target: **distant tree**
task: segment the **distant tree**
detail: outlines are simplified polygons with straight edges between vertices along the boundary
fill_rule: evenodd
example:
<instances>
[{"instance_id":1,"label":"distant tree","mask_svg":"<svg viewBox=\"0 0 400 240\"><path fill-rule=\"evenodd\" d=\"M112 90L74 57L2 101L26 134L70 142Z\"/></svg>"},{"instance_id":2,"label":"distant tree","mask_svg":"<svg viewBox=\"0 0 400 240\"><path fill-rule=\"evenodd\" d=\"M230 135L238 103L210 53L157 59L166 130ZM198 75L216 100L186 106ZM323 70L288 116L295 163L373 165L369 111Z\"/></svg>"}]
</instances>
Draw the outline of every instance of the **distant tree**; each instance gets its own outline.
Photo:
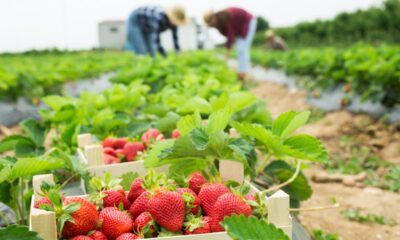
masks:
<instances>
[{"instance_id":1,"label":"distant tree","mask_svg":"<svg viewBox=\"0 0 400 240\"><path fill-rule=\"evenodd\" d=\"M269 22L264 18L260 16L258 16L257 19L257 27L256 31L258 32L260 31L264 31L268 29L269 29Z\"/></svg>"}]
</instances>

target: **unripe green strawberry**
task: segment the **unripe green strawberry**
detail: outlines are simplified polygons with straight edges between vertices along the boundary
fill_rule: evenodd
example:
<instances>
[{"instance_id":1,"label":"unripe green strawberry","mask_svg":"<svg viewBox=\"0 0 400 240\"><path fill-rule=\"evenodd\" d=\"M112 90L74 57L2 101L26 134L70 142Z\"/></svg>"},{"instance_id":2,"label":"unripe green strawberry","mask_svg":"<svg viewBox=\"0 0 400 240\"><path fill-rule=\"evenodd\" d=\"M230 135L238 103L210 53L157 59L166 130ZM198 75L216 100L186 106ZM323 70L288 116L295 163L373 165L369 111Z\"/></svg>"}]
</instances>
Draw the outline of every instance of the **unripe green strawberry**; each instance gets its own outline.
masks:
<instances>
[{"instance_id":1,"label":"unripe green strawberry","mask_svg":"<svg viewBox=\"0 0 400 240\"><path fill-rule=\"evenodd\" d=\"M97 231L93 231L88 234L89 237L93 240L108 240L106 236L101 232L96 230Z\"/></svg>"},{"instance_id":2,"label":"unripe green strawberry","mask_svg":"<svg viewBox=\"0 0 400 240\"><path fill-rule=\"evenodd\" d=\"M211 230L214 232L223 231L223 228L219 225L215 224L222 222L225 216L230 216L234 214L238 215L242 215L248 216L252 215L252 210L249 204L244 200L237 196L232 193L227 193L222 195L221 195L215 203L211 211L210 216L212 219Z\"/></svg>"},{"instance_id":3,"label":"unripe green strawberry","mask_svg":"<svg viewBox=\"0 0 400 240\"><path fill-rule=\"evenodd\" d=\"M113 240L115 239L122 234L131 232L133 227L133 222L129 214L114 207L108 207L106 208L105 208L101 211L99 216L102 223L101 227L101 231L106 235L108 239Z\"/></svg>"},{"instance_id":4,"label":"unripe green strawberry","mask_svg":"<svg viewBox=\"0 0 400 240\"><path fill-rule=\"evenodd\" d=\"M108 190L101 192L106 195L103 199L103 207L120 207L118 206L122 203L124 207L125 211L129 209L131 204L130 203L127 199L124 191L112 190Z\"/></svg>"},{"instance_id":5,"label":"unripe green strawberry","mask_svg":"<svg viewBox=\"0 0 400 240\"><path fill-rule=\"evenodd\" d=\"M180 193L162 190L158 190L155 194L148 202L147 209L150 213L155 221L162 227L170 231L176 232L182 228L185 216L185 204Z\"/></svg>"},{"instance_id":6,"label":"unripe green strawberry","mask_svg":"<svg viewBox=\"0 0 400 240\"><path fill-rule=\"evenodd\" d=\"M201 201L198 197L196 193L189 188L177 188L176 191L177 192L181 194L185 202L187 211L195 215L197 215L199 211L201 203Z\"/></svg>"},{"instance_id":7,"label":"unripe green strawberry","mask_svg":"<svg viewBox=\"0 0 400 240\"><path fill-rule=\"evenodd\" d=\"M132 203L130 208L129 211L134 219L135 219L142 213L147 210L146 209L149 201L150 196L149 198L150 193L146 191L145 191Z\"/></svg>"},{"instance_id":8,"label":"unripe green strawberry","mask_svg":"<svg viewBox=\"0 0 400 240\"><path fill-rule=\"evenodd\" d=\"M87 236L81 235L77 235L79 236L76 236L72 238L69 239L71 240L93 240L93 239Z\"/></svg>"},{"instance_id":9,"label":"unripe green strawberry","mask_svg":"<svg viewBox=\"0 0 400 240\"><path fill-rule=\"evenodd\" d=\"M115 240L135 240L140 238L136 235L132 233L125 233L121 235Z\"/></svg>"},{"instance_id":10,"label":"unripe green strawberry","mask_svg":"<svg viewBox=\"0 0 400 240\"><path fill-rule=\"evenodd\" d=\"M133 182L130 189L128 196L128 200L132 203L144 192L147 191L142 187L143 179L139 178L136 178Z\"/></svg>"},{"instance_id":11,"label":"unripe green strawberry","mask_svg":"<svg viewBox=\"0 0 400 240\"><path fill-rule=\"evenodd\" d=\"M193 173L189 181L188 180L189 186L189 188L195 192L197 194L198 194L203 184L205 184L207 181L204 177L200 172L197 172Z\"/></svg>"},{"instance_id":12,"label":"unripe green strawberry","mask_svg":"<svg viewBox=\"0 0 400 240\"><path fill-rule=\"evenodd\" d=\"M200 191L198 195L201 201L201 206L205 214L209 216L215 203L220 196L226 193L230 193L230 191L224 184L220 183L207 183L205 184L204 184Z\"/></svg>"}]
</instances>

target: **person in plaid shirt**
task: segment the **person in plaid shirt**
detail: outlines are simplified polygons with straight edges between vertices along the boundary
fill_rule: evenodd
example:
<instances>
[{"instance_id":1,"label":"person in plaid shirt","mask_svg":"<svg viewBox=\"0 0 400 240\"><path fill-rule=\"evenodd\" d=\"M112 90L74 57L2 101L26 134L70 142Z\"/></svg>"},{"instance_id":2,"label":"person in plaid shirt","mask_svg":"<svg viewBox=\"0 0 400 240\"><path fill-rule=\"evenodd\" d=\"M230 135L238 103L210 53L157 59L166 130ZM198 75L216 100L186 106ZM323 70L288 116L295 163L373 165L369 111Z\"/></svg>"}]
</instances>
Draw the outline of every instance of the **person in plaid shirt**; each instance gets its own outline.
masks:
<instances>
[{"instance_id":1,"label":"person in plaid shirt","mask_svg":"<svg viewBox=\"0 0 400 240\"><path fill-rule=\"evenodd\" d=\"M186 20L185 12L184 8L180 6L176 6L166 9L156 6L143 6L133 11L129 17L127 25L127 48L131 49L137 54L141 55L150 54L153 58L156 50L165 57L166 53L160 42L160 34L164 31L171 29L175 48L178 53L180 49L177 32L177 27L184 24Z\"/></svg>"}]
</instances>

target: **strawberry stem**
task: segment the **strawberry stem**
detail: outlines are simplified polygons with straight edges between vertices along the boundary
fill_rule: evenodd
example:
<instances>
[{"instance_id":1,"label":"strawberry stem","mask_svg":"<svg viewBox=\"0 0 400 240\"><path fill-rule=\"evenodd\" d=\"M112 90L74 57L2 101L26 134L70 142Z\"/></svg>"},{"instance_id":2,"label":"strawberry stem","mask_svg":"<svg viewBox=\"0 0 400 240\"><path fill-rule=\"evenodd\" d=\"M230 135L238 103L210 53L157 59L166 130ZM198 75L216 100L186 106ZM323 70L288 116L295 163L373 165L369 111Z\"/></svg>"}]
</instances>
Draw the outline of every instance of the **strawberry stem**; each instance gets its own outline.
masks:
<instances>
[{"instance_id":1,"label":"strawberry stem","mask_svg":"<svg viewBox=\"0 0 400 240\"><path fill-rule=\"evenodd\" d=\"M272 186L271 188L263 190L262 192L269 193L267 192L272 192L280 189L288 185L294 181L296 179L300 172L301 166L301 162L300 160L296 160L297 162L295 173L286 181L282 183L275 186Z\"/></svg>"}]
</instances>

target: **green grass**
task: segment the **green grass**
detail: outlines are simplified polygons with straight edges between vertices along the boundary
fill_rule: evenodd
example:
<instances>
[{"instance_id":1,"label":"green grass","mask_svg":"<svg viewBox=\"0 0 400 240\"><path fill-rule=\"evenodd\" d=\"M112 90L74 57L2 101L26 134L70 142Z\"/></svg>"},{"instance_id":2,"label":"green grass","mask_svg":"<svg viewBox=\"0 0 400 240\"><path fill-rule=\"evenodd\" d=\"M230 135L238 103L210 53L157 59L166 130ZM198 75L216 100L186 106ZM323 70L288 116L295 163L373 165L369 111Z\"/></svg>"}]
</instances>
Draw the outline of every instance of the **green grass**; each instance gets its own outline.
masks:
<instances>
[{"instance_id":1,"label":"green grass","mask_svg":"<svg viewBox=\"0 0 400 240\"><path fill-rule=\"evenodd\" d=\"M337 240L339 239L339 235L335 233L325 233L323 230L319 229L314 229L312 233L312 236L314 240Z\"/></svg>"},{"instance_id":2,"label":"green grass","mask_svg":"<svg viewBox=\"0 0 400 240\"><path fill-rule=\"evenodd\" d=\"M361 213L359 209L348 208L350 209L346 209L341 212L343 216L347 219L351 221L355 221L361 223L369 223L383 225L394 225L397 223L394 219L383 216L370 213L365 214Z\"/></svg>"}]
</instances>

